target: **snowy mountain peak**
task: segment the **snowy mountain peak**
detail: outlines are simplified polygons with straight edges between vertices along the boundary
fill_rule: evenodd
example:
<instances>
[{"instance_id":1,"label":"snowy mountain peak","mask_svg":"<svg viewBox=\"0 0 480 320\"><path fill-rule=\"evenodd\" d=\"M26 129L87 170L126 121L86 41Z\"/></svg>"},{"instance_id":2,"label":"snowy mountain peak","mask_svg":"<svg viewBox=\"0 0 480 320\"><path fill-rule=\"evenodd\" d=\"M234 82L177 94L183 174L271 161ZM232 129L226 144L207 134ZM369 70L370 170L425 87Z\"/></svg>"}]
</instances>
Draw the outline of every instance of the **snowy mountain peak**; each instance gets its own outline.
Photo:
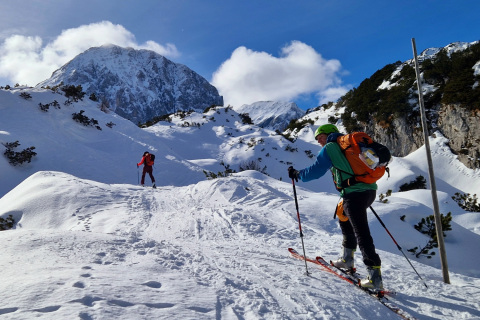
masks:
<instances>
[{"instance_id":1,"label":"snowy mountain peak","mask_svg":"<svg viewBox=\"0 0 480 320\"><path fill-rule=\"evenodd\" d=\"M87 96L93 93L98 97L107 101L111 109L121 116L135 123L145 122L155 117L181 110L192 110L201 111L210 105L223 105L223 99L218 93L217 89L205 79L184 65L175 63L152 51L129 48L124 48L114 45L105 45L100 47L93 47L82 53L53 73L50 78L38 84L37 87L55 86L61 83L72 85L81 85Z\"/></svg>"},{"instance_id":2,"label":"snowy mountain peak","mask_svg":"<svg viewBox=\"0 0 480 320\"><path fill-rule=\"evenodd\" d=\"M253 122L260 127L274 130L284 131L292 119L297 119L301 117L306 113L302 110L293 102L260 101L252 104L246 104L239 107L234 107L234 110L240 113L248 113Z\"/></svg>"},{"instance_id":3,"label":"snowy mountain peak","mask_svg":"<svg viewBox=\"0 0 480 320\"><path fill-rule=\"evenodd\" d=\"M455 52L462 51L473 45L478 43L478 41L473 41L475 42L455 42L448 45L444 47L434 47L423 50L418 56L418 60L422 61L426 59L431 59L435 57L441 50L445 50L448 56ZM413 58L412 60L409 60L406 62L413 63Z\"/></svg>"}]
</instances>

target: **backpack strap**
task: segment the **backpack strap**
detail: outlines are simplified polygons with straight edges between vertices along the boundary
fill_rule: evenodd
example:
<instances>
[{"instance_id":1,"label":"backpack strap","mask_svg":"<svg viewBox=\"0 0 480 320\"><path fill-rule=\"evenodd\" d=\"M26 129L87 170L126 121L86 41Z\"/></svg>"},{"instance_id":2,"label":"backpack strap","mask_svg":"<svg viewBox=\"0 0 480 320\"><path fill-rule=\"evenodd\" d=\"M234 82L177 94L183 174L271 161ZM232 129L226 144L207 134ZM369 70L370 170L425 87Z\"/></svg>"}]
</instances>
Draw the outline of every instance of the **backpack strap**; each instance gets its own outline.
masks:
<instances>
[{"instance_id":1,"label":"backpack strap","mask_svg":"<svg viewBox=\"0 0 480 320\"><path fill-rule=\"evenodd\" d=\"M340 186L335 183L335 178L334 181L337 191L341 191L346 188L354 185L359 183L361 181L356 180L356 178L355 177L359 175L355 175L347 179L343 180L342 177L342 172L347 174L350 175L352 174L350 173L333 166L340 174L340 180L342 181Z\"/></svg>"},{"instance_id":2,"label":"backpack strap","mask_svg":"<svg viewBox=\"0 0 480 320\"><path fill-rule=\"evenodd\" d=\"M337 191L341 191L346 188L357 184L361 182L356 179L356 177L368 175L366 174L362 175L355 175L345 180L341 179L342 181L341 185L339 187L335 182L335 178L334 181ZM340 177L342 172L351 175L351 174L334 166L333 167L340 172ZM386 167L385 168L385 172L387 172L388 176L389 179L390 177L390 170L388 166Z\"/></svg>"}]
</instances>

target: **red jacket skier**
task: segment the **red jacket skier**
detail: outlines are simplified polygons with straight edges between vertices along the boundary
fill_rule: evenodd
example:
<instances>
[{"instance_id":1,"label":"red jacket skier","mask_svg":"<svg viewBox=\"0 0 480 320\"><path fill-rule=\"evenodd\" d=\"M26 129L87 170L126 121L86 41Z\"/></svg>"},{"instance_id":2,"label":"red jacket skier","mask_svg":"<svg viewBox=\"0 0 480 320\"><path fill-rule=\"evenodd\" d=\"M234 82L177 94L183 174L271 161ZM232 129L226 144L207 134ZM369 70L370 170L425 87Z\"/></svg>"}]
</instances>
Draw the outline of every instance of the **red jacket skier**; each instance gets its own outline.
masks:
<instances>
[{"instance_id":1,"label":"red jacket skier","mask_svg":"<svg viewBox=\"0 0 480 320\"><path fill-rule=\"evenodd\" d=\"M151 186L156 189L155 179L153 175L153 168L154 162L149 152L147 150L143 155L141 161L137 164L137 168L138 167L143 164L144 164L141 181L141 185L144 186L145 178L146 173L148 173L151 179L153 185Z\"/></svg>"}]
</instances>

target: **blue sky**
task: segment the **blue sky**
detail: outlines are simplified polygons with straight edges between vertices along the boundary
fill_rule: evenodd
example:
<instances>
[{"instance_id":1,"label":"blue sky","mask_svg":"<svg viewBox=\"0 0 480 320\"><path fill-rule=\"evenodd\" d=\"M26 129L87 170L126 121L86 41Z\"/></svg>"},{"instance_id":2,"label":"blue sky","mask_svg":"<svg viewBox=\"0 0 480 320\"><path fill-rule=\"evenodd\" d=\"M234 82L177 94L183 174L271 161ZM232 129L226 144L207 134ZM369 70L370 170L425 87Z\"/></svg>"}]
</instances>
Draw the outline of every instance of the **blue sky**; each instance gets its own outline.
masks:
<instances>
[{"instance_id":1,"label":"blue sky","mask_svg":"<svg viewBox=\"0 0 480 320\"><path fill-rule=\"evenodd\" d=\"M226 104L239 105L263 100L294 101L303 109L314 107L322 103L336 99L387 64L412 58L411 38L415 38L418 52L431 47L442 47L456 41L469 42L480 40L480 2L471 0L376 1L284 0L157 0L106 0L102 1L84 0L23 0L21 7L16 1L0 0L0 86L14 83L33 85L49 77L53 71L90 47L108 43L153 50L176 62L184 64L214 84L224 97Z\"/></svg>"}]
</instances>

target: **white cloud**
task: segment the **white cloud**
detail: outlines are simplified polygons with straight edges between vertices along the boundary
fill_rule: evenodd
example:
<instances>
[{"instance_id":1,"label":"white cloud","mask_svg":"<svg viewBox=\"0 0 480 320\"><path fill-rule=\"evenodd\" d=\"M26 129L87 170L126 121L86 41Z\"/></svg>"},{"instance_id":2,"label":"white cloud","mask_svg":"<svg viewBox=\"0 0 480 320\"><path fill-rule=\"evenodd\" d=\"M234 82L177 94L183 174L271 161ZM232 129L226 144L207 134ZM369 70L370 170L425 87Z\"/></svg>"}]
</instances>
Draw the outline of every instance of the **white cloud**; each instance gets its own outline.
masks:
<instances>
[{"instance_id":1,"label":"white cloud","mask_svg":"<svg viewBox=\"0 0 480 320\"><path fill-rule=\"evenodd\" d=\"M335 102L339 98L345 95L351 88L343 87L331 87L324 90L319 93L319 105L321 105L330 102Z\"/></svg>"},{"instance_id":2,"label":"white cloud","mask_svg":"<svg viewBox=\"0 0 480 320\"><path fill-rule=\"evenodd\" d=\"M11 79L14 83L34 85L50 77L53 72L79 54L90 48L107 44L114 44L123 47L128 47L151 50L168 57L176 57L180 54L174 44L164 46L152 41L148 41L143 44L138 44L133 34L120 25L115 25L108 21L104 21L62 31L58 37L44 46L41 37L28 37L20 35L13 35L7 38L0 47L0 76Z\"/></svg>"},{"instance_id":3,"label":"white cloud","mask_svg":"<svg viewBox=\"0 0 480 320\"><path fill-rule=\"evenodd\" d=\"M225 104L237 106L263 100L290 101L299 96L314 93L322 101L327 98L333 102L349 90L341 86L341 81L339 75L341 71L341 64L337 59L326 60L310 46L298 41L294 41L282 48L281 57L275 57L265 52L256 52L241 46L232 52L231 57L222 64L213 76L212 83L224 97Z\"/></svg>"}]
</instances>

